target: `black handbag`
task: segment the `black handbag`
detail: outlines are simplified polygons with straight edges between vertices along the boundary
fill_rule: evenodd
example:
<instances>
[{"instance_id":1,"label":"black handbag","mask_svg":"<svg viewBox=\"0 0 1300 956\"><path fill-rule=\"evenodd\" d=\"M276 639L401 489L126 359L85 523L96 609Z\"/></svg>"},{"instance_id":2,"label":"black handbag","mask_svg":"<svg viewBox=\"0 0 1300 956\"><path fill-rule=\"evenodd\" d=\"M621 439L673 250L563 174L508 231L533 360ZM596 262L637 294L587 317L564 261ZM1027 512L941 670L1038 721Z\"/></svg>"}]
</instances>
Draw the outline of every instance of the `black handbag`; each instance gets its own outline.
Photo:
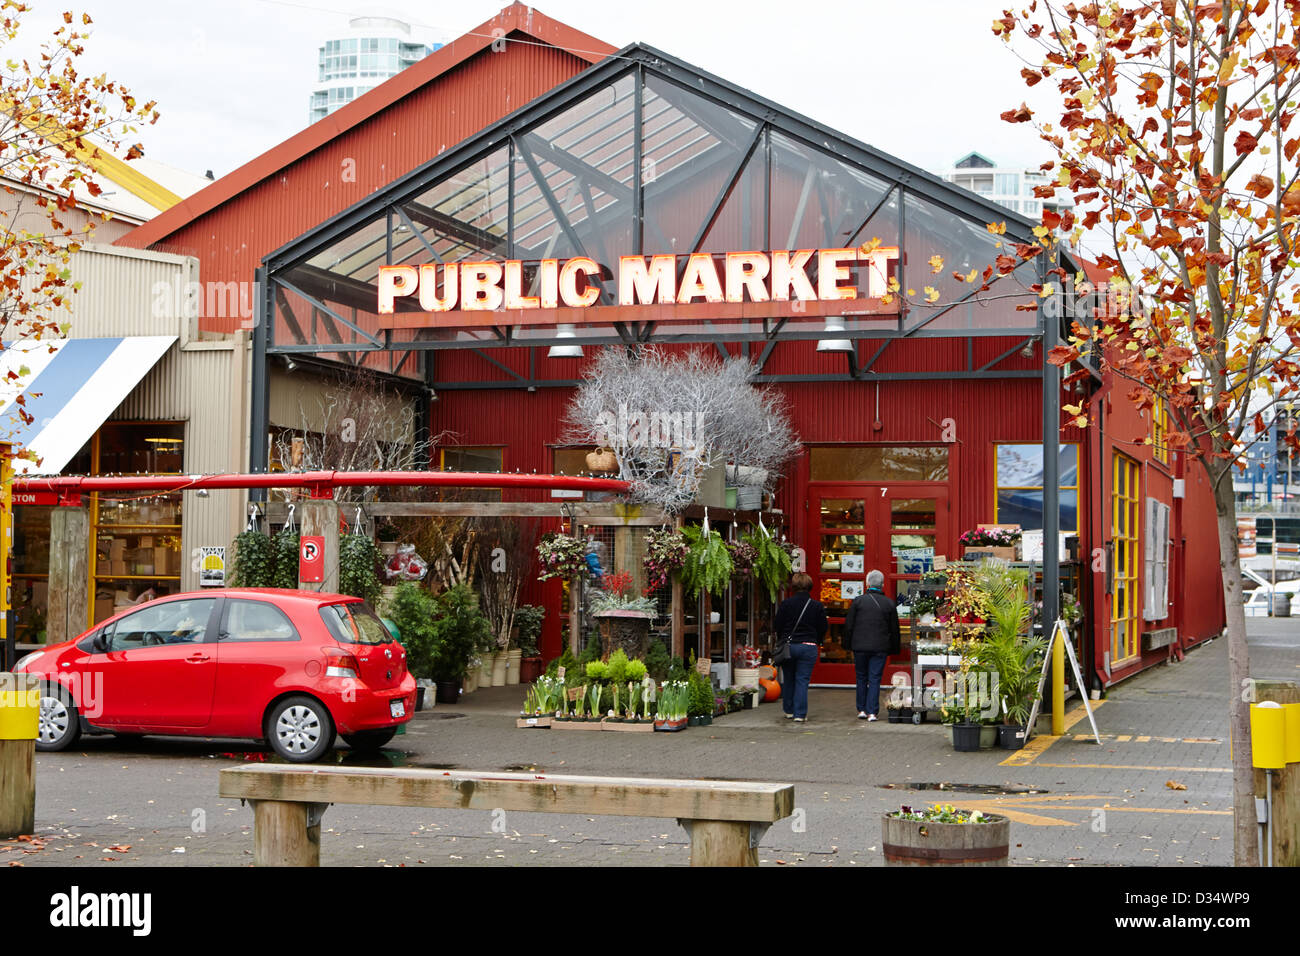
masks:
<instances>
[{"instance_id":1,"label":"black handbag","mask_svg":"<svg viewBox=\"0 0 1300 956\"><path fill-rule=\"evenodd\" d=\"M778 634L774 642L772 661L774 666L781 666L791 659L790 648L792 637L798 627L807 608L812 602L811 597L805 604L789 634L782 636Z\"/></svg>"}]
</instances>

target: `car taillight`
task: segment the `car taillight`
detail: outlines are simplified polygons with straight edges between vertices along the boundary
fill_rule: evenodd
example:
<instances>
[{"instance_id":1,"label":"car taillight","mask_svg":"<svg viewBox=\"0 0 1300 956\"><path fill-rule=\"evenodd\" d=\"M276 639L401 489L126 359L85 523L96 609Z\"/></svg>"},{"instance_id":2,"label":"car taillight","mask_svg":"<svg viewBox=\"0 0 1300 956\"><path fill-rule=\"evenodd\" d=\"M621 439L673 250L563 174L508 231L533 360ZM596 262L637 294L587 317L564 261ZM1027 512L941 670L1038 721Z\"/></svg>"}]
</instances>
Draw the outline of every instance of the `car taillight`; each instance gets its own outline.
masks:
<instances>
[{"instance_id":1,"label":"car taillight","mask_svg":"<svg viewBox=\"0 0 1300 956\"><path fill-rule=\"evenodd\" d=\"M355 656L339 649L325 648L326 664L325 676L329 677L348 678L357 679L359 674L359 666Z\"/></svg>"}]
</instances>

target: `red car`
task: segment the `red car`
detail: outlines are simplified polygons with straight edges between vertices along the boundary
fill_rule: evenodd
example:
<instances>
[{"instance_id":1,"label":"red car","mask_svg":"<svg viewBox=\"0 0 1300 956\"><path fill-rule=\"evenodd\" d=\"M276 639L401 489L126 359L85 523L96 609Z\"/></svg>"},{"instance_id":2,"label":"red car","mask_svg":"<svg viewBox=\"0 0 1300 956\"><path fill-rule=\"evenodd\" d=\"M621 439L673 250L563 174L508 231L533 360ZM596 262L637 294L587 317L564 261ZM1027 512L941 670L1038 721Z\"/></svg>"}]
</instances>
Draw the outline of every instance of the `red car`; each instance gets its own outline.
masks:
<instances>
[{"instance_id":1,"label":"red car","mask_svg":"<svg viewBox=\"0 0 1300 956\"><path fill-rule=\"evenodd\" d=\"M414 713L416 683L407 670L405 650L365 602L337 594L267 589L212 589L159 598L112 617L78 638L23 657L13 669L43 677L37 750L56 751L70 747L82 733L154 734L263 739L281 756L294 763L315 761L330 749L337 733L353 749L375 749L385 744Z\"/></svg>"}]
</instances>

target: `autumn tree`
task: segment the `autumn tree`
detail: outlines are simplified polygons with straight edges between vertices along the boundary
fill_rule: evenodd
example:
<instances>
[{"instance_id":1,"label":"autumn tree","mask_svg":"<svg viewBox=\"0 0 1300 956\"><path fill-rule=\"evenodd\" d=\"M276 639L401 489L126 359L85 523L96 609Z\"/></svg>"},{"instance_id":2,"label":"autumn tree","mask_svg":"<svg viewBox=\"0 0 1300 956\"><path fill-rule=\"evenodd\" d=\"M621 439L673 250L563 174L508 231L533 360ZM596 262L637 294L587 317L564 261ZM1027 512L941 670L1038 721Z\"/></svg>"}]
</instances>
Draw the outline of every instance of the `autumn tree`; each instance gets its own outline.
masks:
<instances>
[{"instance_id":1,"label":"autumn tree","mask_svg":"<svg viewBox=\"0 0 1300 956\"><path fill-rule=\"evenodd\" d=\"M53 309L67 308L78 286L70 279L70 258L92 234L91 221L79 227L72 222L81 197L94 197L101 192L89 166L105 150L132 160L142 154L139 146L123 144L138 128L133 124L157 121L153 102L139 104L126 88L102 75L84 77L77 67L91 23L89 16L64 13L60 24L32 58L13 52L18 47L21 22L31 5L11 0L0 0L0 180L7 197L0 210L0 332L7 340L65 333L49 316Z\"/></svg>"},{"instance_id":2,"label":"autumn tree","mask_svg":"<svg viewBox=\"0 0 1300 956\"><path fill-rule=\"evenodd\" d=\"M1060 366L1087 354L1124 383L1119 392L1142 408L1168 411L1168 444L1205 469L1215 495L1229 649L1235 859L1238 865L1258 865L1246 687L1249 673L1232 478L1249 446L1264 437L1273 408L1296 400L1300 342L1295 242L1300 193L1294 186L1300 129L1289 131L1297 110L1299 3L1232 0L1200 4L1184 0L1126 1L1080 5L1034 2L995 21L992 30L1021 56L1026 85L1053 84L1060 98L1047 119L1023 105L1002 115L1010 123L1034 123L1056 158L1042 167L1056 178L1035 195L1073 199L1073 212L1044 212L1037 247L1017 254L1021 259L1051 256L1053 267L1062 242L1079 243L1112 278L1104 307L1077 314L1069 340L1049 358ZM1045 296L1072 284L1086 292L1084 278L1057 267ZM1086 403L1066 409L1083 425L1090 419Z\"/></svg>"}]
</instances>

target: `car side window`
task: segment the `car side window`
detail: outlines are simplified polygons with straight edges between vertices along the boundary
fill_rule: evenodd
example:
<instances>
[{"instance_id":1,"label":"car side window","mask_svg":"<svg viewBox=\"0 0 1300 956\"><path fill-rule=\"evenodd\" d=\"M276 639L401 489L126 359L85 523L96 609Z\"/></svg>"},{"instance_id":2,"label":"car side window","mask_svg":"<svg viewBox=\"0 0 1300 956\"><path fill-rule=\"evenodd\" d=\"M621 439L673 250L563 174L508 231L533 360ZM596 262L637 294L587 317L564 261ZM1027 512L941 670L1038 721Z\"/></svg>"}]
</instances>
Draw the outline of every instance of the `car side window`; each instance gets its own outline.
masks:
<instances>
[{"instance_id":1,"label":"car side window","mask_svg":"<svg viewBox=\"0 0 1300 956\"><path fill-rule=\"evenodd\" d=\"M198 643L204 640L208 623L215 600L209 598L167 602L145 607L118 620L108 634L108 650L113 651L124 651L143 647Z\"/></svg>"},{"instance_id":2,"label":"car side window","mask_svg":"<svg viewBox=\"0 0 1300 956\"><path fill-rule=\"evenodd\" d=\"M221 641L292 641L300 639L298 633L286 615L272 604L263 601L229 600L227 604L226 622L219 637Z\"/></svg>"}]
</instances>

